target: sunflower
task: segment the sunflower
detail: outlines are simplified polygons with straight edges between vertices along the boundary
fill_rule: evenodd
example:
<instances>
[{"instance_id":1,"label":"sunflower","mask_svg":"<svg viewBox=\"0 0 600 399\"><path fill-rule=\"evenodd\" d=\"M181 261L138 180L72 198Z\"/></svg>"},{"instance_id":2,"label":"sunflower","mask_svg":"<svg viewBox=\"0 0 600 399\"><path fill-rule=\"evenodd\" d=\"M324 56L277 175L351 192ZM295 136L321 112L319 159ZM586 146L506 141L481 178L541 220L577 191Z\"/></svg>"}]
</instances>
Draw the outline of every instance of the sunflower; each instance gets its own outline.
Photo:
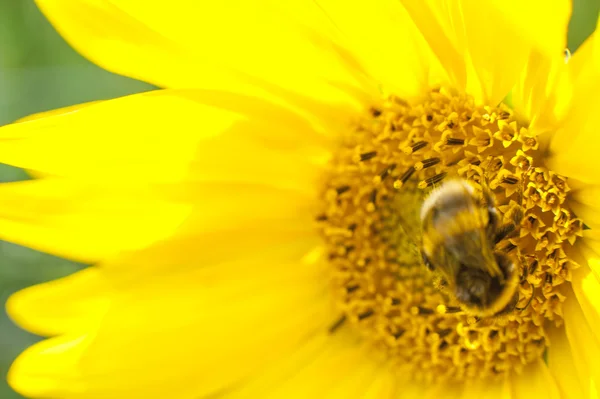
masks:
<instances>
[{"instance_id":1,"label":"sunflower","mask_svg":"<svg viewBox=\"0 0 600 399\"><path fill-rule=\"evenodd\" d=\"M105 69L155 84L160 90L48 112L0 129L0 161L32 171L39 179L2 185L0 230L3 238L94 265L68 277L25 289L8 300L7 311L21 327L49 338L27 349L14 363L7 379L17 392L32 398L283 398L296 397L349 398L596 397L599 382L600 327L600 248L596 129L598 125L598 45L593 36L572 57L565 47L570 2L436 2L379 0L372 2L301 1L209 2L173 0L166 8L159 2L83 0L38 0L39 7L72 46ZM450 176L490 188L501 221L516 221L497 246L518 268L517 302L504 314L480 318L463 309L456 299L438 288L418 255L418 211L428 191Z\"/></svg>"}]
</instances>

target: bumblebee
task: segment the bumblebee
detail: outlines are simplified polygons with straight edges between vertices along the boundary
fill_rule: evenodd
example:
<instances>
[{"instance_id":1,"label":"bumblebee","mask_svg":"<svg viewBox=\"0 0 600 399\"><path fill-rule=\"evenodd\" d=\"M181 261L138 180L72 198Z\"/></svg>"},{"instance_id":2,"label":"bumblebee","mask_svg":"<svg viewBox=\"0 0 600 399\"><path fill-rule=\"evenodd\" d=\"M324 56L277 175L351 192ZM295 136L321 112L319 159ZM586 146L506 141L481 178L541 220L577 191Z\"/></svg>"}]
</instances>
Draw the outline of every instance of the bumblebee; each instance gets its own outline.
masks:
<instances>
[{"instance_id":1,"label":"bumblebee","mask_svg":"<svg viewBox=\"0 0 600 399\"><path fill-rule=\"evenodd\" d=\"M496 249L496 244L516 230L522 216L516 212L513 223L501 225L491 192L482 186L481 195L472 184L465 180L454 179L445 182L430 193L423 203L420 214L422 237L420 252L425 266L439 276L440 285L460 302L462 309L479 317L488 317L508 312L515 308L518 300L519 268L507 255Z\"/></svg>"}]
</instances>

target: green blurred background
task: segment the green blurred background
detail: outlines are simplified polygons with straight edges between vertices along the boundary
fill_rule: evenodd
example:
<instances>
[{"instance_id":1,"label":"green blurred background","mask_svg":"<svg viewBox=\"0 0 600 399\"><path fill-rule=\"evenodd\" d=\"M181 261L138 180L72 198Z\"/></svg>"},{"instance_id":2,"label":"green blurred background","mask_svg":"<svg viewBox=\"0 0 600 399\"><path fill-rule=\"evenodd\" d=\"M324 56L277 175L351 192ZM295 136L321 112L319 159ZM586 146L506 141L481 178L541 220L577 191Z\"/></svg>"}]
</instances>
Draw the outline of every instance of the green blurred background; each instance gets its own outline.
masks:
<instances>
[{"instance_id":1,"label":"green blurred background","mask_svg":"<svg viewBox=\"0 0 600 399\"><path fill-rule=\"evenodd\" d=\"M29 114L93 100L106 99L152 89L149 85L111 74L89 63L76 53L60 38L35 7L33 0L0 0L0 125ZM74 263L11 244L0 241L0 303L4 302L11 293L21 288L69 274L82 266ZM4 377L12 360L25 348L40 339L17 329L2 311L0 315L0 399L21 398L7 386ZM568 41L570 50L575 50L595 28L600 6L600 0L575 0L573 18L570 25ZM13 181L27 178L22 171L0 165L0 181Z\"/></svg>"}]
</instances>

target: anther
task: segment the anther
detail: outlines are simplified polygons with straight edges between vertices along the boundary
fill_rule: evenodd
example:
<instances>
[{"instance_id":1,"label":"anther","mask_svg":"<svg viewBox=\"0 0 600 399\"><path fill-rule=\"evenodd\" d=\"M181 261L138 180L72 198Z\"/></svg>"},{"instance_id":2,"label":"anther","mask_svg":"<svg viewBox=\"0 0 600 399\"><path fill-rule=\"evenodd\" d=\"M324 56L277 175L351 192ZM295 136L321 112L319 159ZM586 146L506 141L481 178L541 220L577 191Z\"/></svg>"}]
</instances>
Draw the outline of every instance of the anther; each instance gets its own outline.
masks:
<instances>
[{"instance_id":1,"label":"anther","mask_svg":"<svg viewBox=\"0 0 600 399\"><path fill-rule=\"evenodd\" d=\"M369 198L369 202L373 204L375 204L376 203L377 195L378 192L377 189L373 189L370 194Z\"/></svg>"},{"instance_id":2,"label":"anther","mask_svg":"<svg viewBox=\"0 0 600 399\"><path fill-rule=\"evenodd\" d=\"M358 314L358 321L363 320L373 315L374 313L374 311L372 310L368 310L362 313Z\"/></svg>"},{"instance_id":3,"label":"anther","mask_svg":"<svg viewBox=\"0 0 600 399\"><path fill-rule=\"evenodd\" d=\"M350 190L350 186L346 185L342 186L341 186L337 188L336 187L336 192L339 196L340 195Z\"/></svg>"},{"instance_id":4,"label":"anther","mask_svg":"<svg viewBox=\"0 0 600 399\"><path fill-rule=\"evenodd\" d=\"M357 284L349 286L346 287L347 294L348 293L349 294L359 289L361 287Z\"/></svg>"},{"instance_id":5,"label":"anther","mask_svg":"<svg viewBox=\"0 0 600 399\"><path fill-rule=\"evenodd\" d=\"M394 170L397 165L395 164L391 164L382 171L379 175L379 176L382 181L388 176L390 172Z\"/></svg>"},{"instance_id":6,"label":"anther","mask_svg":"<svg viewBox=\"0 0 600 399\"><path fill-rule=\"evenodd\" d=\"M417 307L418 311L418 315L428 315L436 313L434 311L434 310L426 308L419 306Z\"/></svg>"},{"instance_id":7,"label":"anther","mask_svg":"<svg viewBox=\"0 0 600 399\"><path fill-rule=\"evenodd\" d=\"M462 311L463 310L459 307L453 306L447 306L449 307L445 307L445 313L450 314L454 313L458 313Z\"/></svg>"},{"instance_id":8,"label":"anther","mask_svg":"<svg viewBox=\"0 0 600 399\"><path fill-rule=\"evenodd\" d=\"M357 227L357 223L353 223L348 226L348 230L353 231L351 232L355 231Z\"/></svg>"},{"instance_id":9,"label":"anther","mask_svg":"<svg viewBox=\"0 0 600 399\"><path fill-rule=\"evenodd\" d=\"M448 343L445 341L443 341L439 344L438 349L439 350L443 350L448 347Z\"/></svg>"},{"instance_id":10,"label":"anther","mask_svg":"<svg viewBox=\"0 0 600 399\"><path fill-rule=\"evenodd\" d=\"M440 158L436 157L427 159L424 160L416 163L414 167L415 171L419 171L423 169L428 168L437 164L440 162Z\"/></svg>"},{"instance_id":11,"label":"anther","mask_svg":"<svg viewBox=\"0 0 600 399\"><path fill-rule=\"evenodd\" d=\"M491 330L488 336L491 339L495 338L498 335L499 331L497 330Z\"/></svg>"},{"instance_id":12,"label":"anther","mask_svg":"<svg viewBox=\"0 0 600 399\"><path fill-rule=\"evenodd\" d=\"M511 176L505 176L502 180L503 183L511 184L511 185L515 184L519 182L518 178Z\"/></svg>"},{"instance_id":13,"label":"anther","mask_svg":"<svg viewBox=\"0 0 600 399\"><path fill-rule=\"evenodd\" d=\"M427 142L425 141L419 141L407 147L404 147L402 150L404 153L408 155L413 153L423 148L427 145Z\"/></svg>"},{"instance_id":14,"label":"anther","mask_svg":"<svg viewBox=\"0 0 600 399\"><path fill-rule=\"evenodd\" d=\"M450 334L453 330L454 329L447 328L446 329L438 330L437 333L441 339L442 338L443 338Z\"/></svg>"},{"instance_id":15,"label":"anther","mask_svg":"<svg viewBox=\"0 0 600 399\"><path fill-rule=\"evenodd\" d=\"M426 117L427 121L431 122L433 120L433 116L431 115L427 115Z\"/></svg>"},{"instance_id":16,"label":"anther","mask_svg":"<svg viewBox=\"0 0 600 399\"><path fill-rule=\"evenodd\" d=\"M321 214L316 217L316 221L326 221L328 219L326 215L325 214Z\"/></svg>"},{"instance_id":17,"label":"anther","mask_svg":"<svg viewBox=\"0 0 600 399\"><path fill-rule=\"evenodd\" d=\"M502 111L498 116L497 120L505 120L509 118L510 117L510 113L505 111Z\"/></svg>"},{"instance_id":18,"label":"anther","mask_svg":"<svg viewBox=\"0 0 600 399\"><path fill-rule=\"evenodd\" d=\"M382 113L382 111L378 109L374 108L370 108L372 109L370 110L373 117L377 117L381 115Z\"/></svg>"},{"instance_id":19,"label":"anther","mask_svg":"<svg viewBox=\"0 0 600 399\"><path fill-rule=\"evenodd\" d=\"M420 189L424 189L432 186L440 182L445 178L447 174L446 172L442 172L428 179L419 182L418 186Z\"/></svg>"},{"instance_id":20,"label":"anther","mask_svg":"<svg viewBox=\"0 0 600 399\"><path fill-rule=\"evenodd\" d=\"M529 267L529 275L531 275L537 270L538 264L538 260L534 260L530 266Z\"/></svg>"},{"instance_id":21,"label":"anther","mask_svg":"<svg viewBox=\"0 0 600 399\"><path fill-rule=\"evenodd\" d=\"M398 331L392 334L392 336L396 339L398 339L402 337L406 330L402 329L399 329Z\"/></svg>"},{"instance_id":22,"label":"anther","mask_svg":"<svg viewBox=\"0 0 600 399\"><path fill-rule=\"evenodd\" d=\"M342 326L346 320L346 315L342 315L339 319L330 326L328 330L329 334L332 334Z\"/></svg>"},{"instance_id":23,"label":"anther","mask_svg":"<svg viewBox=\"0 0 600 399\"><path fill-rule=\"evenodd\" d=\"M455 145L464 145L465 140L463 139L454 138L448 137L446 140L445 144L448 145L452 146Z\"/></svg>"},{"instance_id":24,"label":"anther","mask_svg":"<svg viewBox=\"0 0 600 399\"><path fill-rule=\"evenodd\" d=\"M360 161L365 161L369 160L373 158L377 155L377 152L375 151L370 151L372 152L368 152L360 154Z\"/></svg>"},{"instance_id":25,"label":"anther","mask_svg":"<svg viewBox=\"0 0 600 399\"><path fill-rule=\"evenodd\" d=\"M402 302L397 298L392 298L391 300L391 304L394 305L398 305Z\"/></svg>"},{"instance_id":26,"label":"anther","mask_svg":"<svg viewBox=\"0 0 600 399\"><path fill-rule=\"evenodd\" d=\"M414 166L412 166L404 172L400 178L394 182L394 188L396 189L400 189L410 178L413 174L414 174L415 170Z\"/></svg>"}]
</instances>

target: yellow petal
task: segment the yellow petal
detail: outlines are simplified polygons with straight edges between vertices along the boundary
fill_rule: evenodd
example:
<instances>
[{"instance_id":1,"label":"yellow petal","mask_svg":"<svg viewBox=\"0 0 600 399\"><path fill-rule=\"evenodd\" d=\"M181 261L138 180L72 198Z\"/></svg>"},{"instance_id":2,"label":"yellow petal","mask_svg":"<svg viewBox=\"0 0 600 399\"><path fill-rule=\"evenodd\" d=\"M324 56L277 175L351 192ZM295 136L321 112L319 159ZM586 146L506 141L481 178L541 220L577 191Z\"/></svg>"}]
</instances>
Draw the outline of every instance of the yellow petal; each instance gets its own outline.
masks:
<instances>
[{"instance_id":1,"label":"yellow petal","mask_svg":"<svg viewBox=\"0 0 600 399\"><path fill-rule=\"evenodd\" d=\"M430 1L426 3L414 0L401 1L417 27L421 32L431 49L436 55L442 66L446 69L451 80L459 89L466 90L467 76L464 57L464 34L454 29L451 22L453 20L459 21L461 18L458 8L455 4L442 5L440 1Z\"/></svg>"},{"instance_id":2,"label":"yellow petal","mask_svg":"<svg viewBox=\"0 0 600 399\"><path fill-rule=\"evenodd\" d=\"M598 32L595 32L574 54L568 64L568 77L572 83L572 97L568 108L563 116L559 127L550 144L550 154L548 163L551 168L564 175L591 184L598 184L600 180L596 170L600 142L597 135L597 131L600 124L600 115L596 110L600 108L600 99L597 94L600 89L600 40L598 40Z\"/></svg>"},{"instance_id":3,"label":"yellow petal","mask_svg":"<svg viewBox=\"0 0 600 399\"><path fill-rule=\"evenodd\" d=\"M572 91L570 77L563 50L558 50L552 54L547 54L537 50L531 51L526 65L517 84L513 89L511 95L513 107L518 116L529 122L529 130L532 135L539 135L545 133L554 133L559 122L563 118L571 99Z\"/></svg>"},{"instance_id":4,"label":"yellow petal","mask_svg":"<svg viewBox=\"0 0 600 399\"><path fill-rule=\"evenodd\" d=\"M254 398L300 398L315 397L332 399L363 398L389 398L394 396L398 388L394 377L385 366L372 357L365 346L356 336L342 326L340 330L319 340L311 340L297 349L292 356L285 358L250 378L248 382L225 397L229 399Z\"/></svg>"},{"instance_id":5,"label":"yellow petal","mask_svg":"<svg viewBox=\"0 0 600 399\"><path fill-rule=\"evenodd\" d=\"M117 3L104 0L70 0L58 2L51 0L37 0L38 6L66 40L76 49L95 63L111 71L146 81L161 87L204 87L235 88L235 82L227 84L227 75L231 72L247 75L315 98L327 99L327 94L314 85L315 79L337 86L349 86L359 90L376 90L376 85L365 81L364 72L356 59L335 40L335 25L316 3L296 0L286 3L284 8L280 2L199 2L191 0L176 0L166 8L158 3L137 0Z\"/></svg>"},{"instance_id":6,"label":"yellow petal","mask_svg":"<svg viewBox=\"0 0 600 399\"><path fill-rule=\"evenodd\" d=\"M562 398L570 399L585 398L593 398L588 393L584 394L584 390L588 390L588 385L582 383L587 381L590 377L582 374L582 367L574 361L572 350L566 335L565 328L557 328L551 329L549 337L550 341L550 345L547 356L548 368L555 380L559 388Z\"/></svg>"},{"instance_id":7,"label":"yellow petal","mask_svg":"<svg viewBox=\"0 0 600 399\"><path fill-rule=\"evenodd\" d=\"M584 392L589 393L590 397L597 397L600 380L600 342L597 336L597 331L593 331L588 323L578 302L570 297L564 303L564 315L566 334L572 350L574 362L577 366L578 373L582 379L582 384Z\"/></svg>"},{"instance_id":8,"label":"yellow petal","mask_svg":"<svg viewBox=\"0 0 600 399\"><path fill-rule=\"evenodd\" d=\"M86 398L79 393L85 389L80 380L75 368L91 338L85 335L64 335L43 341L28 348L20 354L11 367L7 376L8 383L15 390L25 396L46 398L59 397L67 399L74 398ZM63 390L59 384L69 384L69 391ZM60 396L54 396L57 392Z\"/></svg>"},{"instance_id":9,"label":"yellow petal","mask_svg":"<svg viewBox=\"0 0 600 399\"><path fill-rule=\"evenodd\" d=\"M318 2L319 6L336 27L347 46L362 60L369 74L375 77L383 86L383 90L407 98L421 96L432 84L447 83L449 78L407 12L397 0L377 0L369 2L352 2L336 0L324 0Z\"/></svg>"},{"instance_id":10,"label":"yellow petal","mask_svg":"<svg viewBox=\"0 0 600 399\"><path fill-rule=\"evenodd\" d=\"M311 110L304 110L304 115L281 104L276 104L247 96L221 92L194 90L181 90L144 93L88 106L74 111L6 126L0 129L0 161L5 163L55 176L84 177L88 180L169 182L187 180L195 181L208 180L250 181L305 189L313 187L315 175L328 156L325 147L329 141L323 136L332 131L323 126ZM329 109L323 105L322 112L326 113Z\"/></svg>"},{"instance_id":11,"label":"yellow petal","mask_svg":"<svg viewBox=\"0 0 600 399\"><path fill-rule=\"evenodd\" d=\"M122 251L139 249L171 235L181 224L191 211L191 204L169 202L152 195L146 187L137 190L124 188L113 189L90 185L82 182L51 179L0 184L0 237L5 240L28 246L43 251L85 262L92 262L117 255Z\"/></svg>"},{"instance_id":12,"label":"yellow petal","mask_svg":"<svg viewBox=\"0 0 600 399\"><path fill-rule=\"evenodd\" d=\"M313 339L321 339L335 319L329 312L326 272L318 262L308 263L283 264L264 259L252 262L235 262L162 275L138 274L138 281L124 280L122 274L102 269L115 288L110 307L98 328L83 335L67 335L46 341L32 347L22 354L14 364L9 375L9 382L19 393L32 397L91 398L103 397L118 398L178 398L201 397L219 392L288 355Z\"/></svg>"},{"instance_id":13,"label":"yellow petal","mask_svg":"<svg viewBox=\"0 0 600 399\"><path fill-rule=\"evenodd\" d=\"M17 120L17 122L25 122L49 117L55 115L61 114L65 114L76 111L87 106L99 103L102 101L100 100L79 104L77 104L60 108L41 112L29 115L24 117Z\"/></svg>"},{"instance_id":14,"label":"yellow petal","mask_svg":"<svg viewBox=\"0 0 600 399\"><path fill-rule=\"evenodd\" d=\"M597 250L600 249L598 243L591 240L587 237L584 237L584 242L579 246L582 255L582 259L575 258L581 265L581 267L572 271L572 278L571 285L575 294L575 298L579 304L592 330L600 333L600 256Z\"/></svg>"},{"instance_id":15,"label":"yellow petal","mask_svg":"<svg viewBox=\"0 0 600 399\"><path fill-rule=\"evenodd\" d=\"M529 399L533 398L556 399L561 399L558 387L547 366L541 358L536 362L528 366L521 375L515 375L511 377L511 381L512 395L507 397L514 399Z\"/></svg>"},{"instance_id":16,"label":"yellow petal","mask_svg":"<svg viewBox=\"0 0 600 399\"><path fill-rule=\"evenodd\" d=\"M4 127L0 132L0 160L26 168L40 170L49 175L85 179L86 183L76 182L32 182L0 186L5 193L0 200L5 220L0 219L2 238L53 253L86 261L94 261L144 247L180 232L177 246L161 246L160 251L178 249L182 257L168 256L147 259L149 264L156 259L184 260L186 254L205 254L211 261L219 258L207 255L232 252L230 238L243 228L256 234L240 240L235 248L264 249L306 235L315 216L309 208L318 190L323 166L329 157L322 119L316 113L241 95L193 90L146 93L88 106L81 109ZM200 242L215 251L196 251ZM209 237L205 234L212 230L219 233Z\"/></svg>"},{"instance_id":17,"label":"yellow petal","mask_svg":"<svg viewBox=\"0 0 600 399\"><path fill-rule=\"evenodd\" d=\"M167 265L209 263L240 254L246 250L252 254L278 247L301 246L305 249L314 242L314 197L293 191L258 185L208 182L185 184L145 186L93 186L77 181L50 179L0 185L0 238L65 257L91 262L133 254L130 260L120 263Z\"/></svg>"},{"instance_id":18,"label":"yellow petal","mask_svg":"<svg viewBox=\"0 0 600 399\"><path fill-rule=\"evenodd\" d=\"M110 289L96 268L90 267L74 274L57 280L29 287L14 294L8 300L6 306L7 312L15 322L23 328L38 335L51 336L79 330L92 329L108 308Z\"/></svg>"},{"instance_id":19,"label":"yellow petal","mask_svg":"<svg viewBox=\"0 0 600 399\"><path fill-rule=\"evenodd\" d=\"M572 2L564 0L538 1L500 0L493 0L490 2L495 10L498 20L494 21L497 24L509 23L516 27L522 36L530 42L535 43L536 48L551 56L562 50L566 47L567 33L567 29L572 9Z\"/></svg>"},{"instance_id":20,"label":"yellow petal","mask_svg":"<svg viewBox=\"0 0 600 399\"><path fill-rule=\"evenodd\" d=\"M570 12L569 2L562 0L556 14L541 30L545 32L551 32L550 36L533 35L523 40L521 25L528 15L527 10L546 7L547 3L540 1L529 2L526 7L516 7L510 8L498 2L492 4L469 1L446 2L439 0L426 1L404 0L403 3L419 28L458 88L474 95L477 101L489 104L496 104L502 100L517 82L531 51L541 46L540 38L553 41L543 47L562 50L566 41L566 29Z\"/></svg>"},{"instance_id":21,"label":"yellow petal","mask_svg":"<svg viewBox=\"0 0 600 399\"><path fill-rule=\"evenodd\" d=\"M78 104L47 111L36 113L19 119L15 122L25 122L49 117L53 115L64 114L71 112L77 111L77 110L90 105L100 102L101 101L93 101L85 103ZM33 170L27 170L27 172L31 177L36 178L40 178L48 176L40 171Z\"/></svg>"}]
</instances>

